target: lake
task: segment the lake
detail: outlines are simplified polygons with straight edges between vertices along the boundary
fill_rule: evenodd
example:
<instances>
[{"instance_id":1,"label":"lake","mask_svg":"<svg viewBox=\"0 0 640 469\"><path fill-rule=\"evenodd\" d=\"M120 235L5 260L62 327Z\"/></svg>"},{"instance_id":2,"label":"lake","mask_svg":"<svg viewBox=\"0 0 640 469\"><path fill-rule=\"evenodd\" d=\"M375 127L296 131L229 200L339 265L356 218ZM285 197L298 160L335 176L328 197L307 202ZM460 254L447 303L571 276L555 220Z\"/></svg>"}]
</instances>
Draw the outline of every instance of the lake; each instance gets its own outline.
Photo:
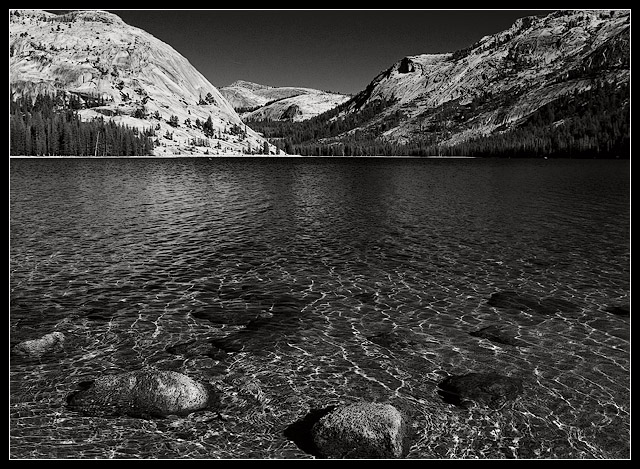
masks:
<instances>
[{"instance_id":1,"label":"lake","mask_svg":"<svg viewBox=\"0 0 640 469\"><path fill-rule=\"evenodd\" d=\"M324 158L10 159L10 345L57 331L66 335L64 349L38 358L10 355L10 458L313 458L291 430L312 410L357 401L391 402L411 414L412 437L408 458L441 459L492 458L630 458L630 161L590 160ZM88 416L66 408L66 398L82 382L107 374L144 368L178 371L220 389L222 409L156 419ZM437 386L446 376L492 371L523 380L523 392L502 408L464 407L443 401ZM493 326L509 336L507 342L481 336L477 332Z\"/></svg>"}]
</instances>

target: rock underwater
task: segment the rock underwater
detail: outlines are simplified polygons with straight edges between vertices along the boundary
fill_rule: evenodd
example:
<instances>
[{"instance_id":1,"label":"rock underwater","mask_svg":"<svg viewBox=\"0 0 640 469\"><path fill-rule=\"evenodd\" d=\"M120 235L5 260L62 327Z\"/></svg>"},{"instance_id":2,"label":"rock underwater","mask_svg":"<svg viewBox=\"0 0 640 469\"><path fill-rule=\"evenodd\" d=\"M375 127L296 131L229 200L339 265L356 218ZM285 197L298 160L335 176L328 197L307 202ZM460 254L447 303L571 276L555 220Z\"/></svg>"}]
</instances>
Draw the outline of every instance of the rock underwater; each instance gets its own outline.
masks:
<instances>
[{"instance_id":1,"label":"rock underwater","mask_svg":"<svg viewBox=\"0 0 640 469\"><path fill-rule=\"evenodd\" d=\"M561 298L547 297L543 297L539 298L529 293L516 291L501 291L492 293L490 297L487 301L487 305L497 308L519 311L528 311L536 313L543 316L552 316L559 313L564 315L569 314L575 314L580 311L580 307L576 304L570 301Z\"/></svg>"},{"instance_id":2,"label":"rock underwater","mask_svg":"<svg viewBox=\"0 0 640 469\"><path fill-rule=\"evenodd\" d=\"M478 405L496 409L504 406L507 402L515 399L523 390L523 384L521 379L502 375L494 372L487 372L485 373L471 373L455 376L450 376L444 380L438 385L439 393L445 402L464 407L468 407L474 403Z\"/></svg>"},{"instance_id":3,"label":"rock underwater","mask_svg":"<svg viewBox=\"0 0 640 469\"><path fill-rule=\"evenodd\" d=\"M390 404L364 402L337 407L317 421L310 430L316 448L323 457L330 458L366 458L387 459L404 457L408 450L407 430L408 426L405 418L401 412Z\"/></svg>"},{"instance_id":4,"label":"rock underwater","mask_svg":"<svg viewBox=\"0 0 640 469\"><path fill-rule=\"evenodd\" d=\"M29 340L18 343L14 348L15 352L21 355L38 358L43 356L44 354L62 350L64 346L65 337L63 333L59 332L52 332L38 339Z\"/></svg>"},{"instance_id":5,"label":"rock underwater","mask_svg":"<svg viewBox=\"0 0 640 469\"><path fill-rule=\"evenodd\" d=\"M496 325L490 325L478 330L469 332L470 335L476 337L485 339L498 344L514 346L525 346L529 344L516 337L514 333L506 328Z\"/></svg>"},{"instance_id":6,"label":"rock underwater","mask_svg":"<svg viewBox=\"0 0 640 469\"><path fill-rule=\"evenodd\" d=\"M616 305L614 306L610 306L605 309L606 312L617 316L624 317L630 317L630 306L620 306Z\"/></svg>"},{"instance_id":7,"label":"rock underwater","mask_svg":"<svg viewBox=\"0 0 640 469\"><path fill-rule=\"evenodd\" d=\"M98 377L95 381L80 384L81 389L70 394L67 398L67 403L70 409L84 413L103 416L112 415L125 415L144 418L163 417L170 415L185 415L198 410L213 409L219 407L219 396L212 386L198 382L187 376L173 371L147 370L134 371Z\"/></svg>"}]
</instances>

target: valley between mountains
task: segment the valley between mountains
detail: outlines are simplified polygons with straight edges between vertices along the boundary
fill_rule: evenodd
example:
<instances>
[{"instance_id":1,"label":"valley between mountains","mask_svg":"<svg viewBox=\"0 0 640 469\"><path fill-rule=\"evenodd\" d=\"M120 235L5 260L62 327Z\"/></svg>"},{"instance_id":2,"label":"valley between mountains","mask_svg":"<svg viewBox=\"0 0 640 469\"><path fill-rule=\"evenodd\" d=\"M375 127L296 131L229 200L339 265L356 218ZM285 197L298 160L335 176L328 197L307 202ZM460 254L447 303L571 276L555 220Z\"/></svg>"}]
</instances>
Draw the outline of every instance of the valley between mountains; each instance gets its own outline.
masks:
<instances>
[{"instance_id":1,"label":"valley between mountains","mask_svg":"<svg viewBox=\"0 0 640 469\"><path fill-rule=\"evenodd\" d=\"M509 29L482 38L464 49L441 54L422 54L403 57L373 78L365 89L352 96L333 91L290 86L268 86L241 80L216 88L176 50L143 30L129 25L112 13L97 10L75 11L61 15L38 10L11 10L10 19L11 155L79 154L129 157L135 151L156 156L197 155L277 155L292 154L322 156L410 155L423 156L629 157L630 126L630 10L559 10L548 15L519 18Z\"/></svg>"}]
</instances>

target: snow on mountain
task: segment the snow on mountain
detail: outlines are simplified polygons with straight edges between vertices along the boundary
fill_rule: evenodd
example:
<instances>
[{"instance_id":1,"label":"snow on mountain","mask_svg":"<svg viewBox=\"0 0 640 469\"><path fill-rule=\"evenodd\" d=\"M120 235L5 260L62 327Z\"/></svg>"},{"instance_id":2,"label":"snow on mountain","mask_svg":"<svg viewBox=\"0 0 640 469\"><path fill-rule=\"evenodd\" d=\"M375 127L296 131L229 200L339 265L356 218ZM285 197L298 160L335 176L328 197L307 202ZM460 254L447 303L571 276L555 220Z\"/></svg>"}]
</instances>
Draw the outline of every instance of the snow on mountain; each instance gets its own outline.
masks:
<instances>
[{"instance_id":1,"label":"snow on mountain","mask_svg":"<svg viewBox=\"0 0 640 469\"><path fill-rule=\"evenodd\" d=\"M597 82L628 83L630 79L630 10L580 10L576 11L557 11L545 17L525 17L518 20L509 29L483 38L466 49L446 54L425 54L405 57L377 76L346 108L344 113L358 113L369 104L377 102L389 103L384 111L366 124L362 129L372 131L391 116L395 117L394 125L379 135L390 142L406 143L424 134L427 129L447 129L440 133L439 144L450 145L507 128L551 101L572 92L589 89ZM467 111L464 118L456 111L463 108Z\"/></svg>"},{"instance_id":2,"label":"snow on mountain","mask_svg":"<svg viewBox=\"0 0 640 469\"><path fill-rule=\"evenodd\" d=\"M104 105L83 109L78 112L84 120L101 117L141 129L153 128L158 142L153 152L157 156L179 154L239 154L258 149L263 150L265 141L260 135L245 126L231 105L210 82L173 48L145 31L128 25L114 14L100 10L73 11L62 16L38 10L12 10L10 14L10 58L9 75L11 91L16 95L46 93L64 91L85 98L102 98ZM205 135L195 122L205 123L211 117L212 131Z\"/></svg>"},{"instance_id":3,"label":"snow on mountain","mask_svg":"<svg viewBox=\"0 0 640 469\"><path fill-rule=\"evenodd\" d=\"M350 99L351 96L303 87L275 87L239 80L230 85L219 89L221 93L240 113L243 120L257 119L286 120L301 121L322 113Z\"/></svg>"}]
</instances>

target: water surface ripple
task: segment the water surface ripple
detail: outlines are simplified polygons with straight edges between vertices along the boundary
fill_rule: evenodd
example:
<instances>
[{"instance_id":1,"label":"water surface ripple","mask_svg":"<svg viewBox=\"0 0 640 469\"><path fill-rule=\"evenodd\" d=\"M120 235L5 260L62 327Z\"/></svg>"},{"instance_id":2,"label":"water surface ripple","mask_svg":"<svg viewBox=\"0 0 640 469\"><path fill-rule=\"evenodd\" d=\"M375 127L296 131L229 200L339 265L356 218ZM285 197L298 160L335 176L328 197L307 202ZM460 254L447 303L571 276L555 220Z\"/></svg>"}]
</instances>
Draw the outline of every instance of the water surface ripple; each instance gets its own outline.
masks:
<instances>
[{"instance_id":1,"label":"water surface ripple","mask_svg":"<svg viewBox=\"0 0 640 469\"><path fill-rule=\"evenodd\" d=\"M410 458L630 458L630 215L629 161L376 159L15 159L10 160L10 345L58 330L66 335L65 349L37 359L10 354L10 457L16 458L313 458L287 437L287 428L314 409L361 400L394 402L412 414L413 430ZM65 398L80 383L105 374L151 367L178 371L216 386L222 392L223 412L196 412L186 417L151 420L80 415L65 407ZM492 371L523 379L524 393L502 409L461 408L443 401L436 387L447 375ZM471 333L493 325L509 331L514 341L500 343Z\"/></svg>"}]
</instances>

